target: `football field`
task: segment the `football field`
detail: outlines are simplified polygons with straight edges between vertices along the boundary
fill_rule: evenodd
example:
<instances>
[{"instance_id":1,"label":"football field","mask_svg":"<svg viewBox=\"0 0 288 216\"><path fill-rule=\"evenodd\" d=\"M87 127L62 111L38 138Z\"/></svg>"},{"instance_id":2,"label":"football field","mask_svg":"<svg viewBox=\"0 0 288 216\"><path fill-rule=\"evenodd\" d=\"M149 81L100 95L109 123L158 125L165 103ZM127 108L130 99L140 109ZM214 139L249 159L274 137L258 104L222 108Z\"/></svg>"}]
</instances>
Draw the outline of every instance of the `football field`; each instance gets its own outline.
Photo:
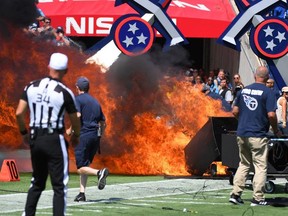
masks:
<instances>
[{"instance_id":1,"label":"football field","mask_svg":"<svg viewBox=\"0 0 288 216\"><path fill-rule=\"evenodd\" d=\"M82 215L88 216L97 215L161 215L215 215L278 215L276 216L286 215L288 208L278 208L270 206L264 207L250 207L250 200L252 195L251 188L247 187L243 196L245 204L241 206L236 206L228 202L230 191L232 187L227 179L214 179L208 178L204 179L194 178L174 178L154 177L112 176L107 177L107 184L104 190L98 190L96 178L89 178L88 186L86 194L87 202L77 202L73 201L79 190L77 187L78 181L77 175L71 177L69 185L67 204L67 215L71 215L75 216ZM18 182L14 182L0 183L0 188L1 192L0 199L0 215L20 215L24 207L26 199L29 183L26 178ZM52 201L53 193L48 182L46 191L44 191L38 204L36 215L52 215ZM285 180L281 179L274 182L277 184L277 194L268 194L267 197L288 197L282 190ZM25 180L27 185L23 185L18 189L19 185L25 183Z\"/></svg>"}]
</instances>

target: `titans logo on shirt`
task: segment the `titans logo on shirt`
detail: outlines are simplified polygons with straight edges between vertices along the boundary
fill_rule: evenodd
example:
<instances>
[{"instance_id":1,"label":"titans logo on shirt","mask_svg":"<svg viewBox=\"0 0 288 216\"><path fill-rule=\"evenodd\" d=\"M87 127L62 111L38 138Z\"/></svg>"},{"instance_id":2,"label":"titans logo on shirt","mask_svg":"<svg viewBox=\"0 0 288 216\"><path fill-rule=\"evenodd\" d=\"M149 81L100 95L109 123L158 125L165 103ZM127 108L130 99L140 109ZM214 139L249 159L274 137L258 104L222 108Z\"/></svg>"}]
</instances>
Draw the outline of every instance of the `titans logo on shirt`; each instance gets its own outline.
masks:
<instances>
[{"instance_id":1,"label":"titans logo on shirt","mask_svg":"<svg viewBox=\"0 0 288 216\"><path fill-rule=\"evenodd\" d=\"M258 108L258 103L256 99L252 97L245 95L243 95L243 98L246 105L248 109L253 110L251 111L256 110L257 106Z\"/></svg>"}]
</instances>

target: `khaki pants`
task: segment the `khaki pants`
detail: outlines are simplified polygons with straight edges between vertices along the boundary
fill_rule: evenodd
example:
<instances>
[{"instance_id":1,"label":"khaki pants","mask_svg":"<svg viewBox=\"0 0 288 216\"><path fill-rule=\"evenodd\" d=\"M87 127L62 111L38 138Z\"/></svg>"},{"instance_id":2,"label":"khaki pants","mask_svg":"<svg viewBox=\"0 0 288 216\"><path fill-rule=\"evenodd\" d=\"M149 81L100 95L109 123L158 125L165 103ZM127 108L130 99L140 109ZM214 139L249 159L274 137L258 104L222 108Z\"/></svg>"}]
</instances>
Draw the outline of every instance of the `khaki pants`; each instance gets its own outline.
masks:
<instances>
[{"instance_id":1,"label":"khaki pants","mask_svg":"<svg viewBox=\"0 0 288 216\"><path fill-rule=\"evenodd\" d=\"M239 153L240 161L239 166L233 180L233 189L231 193L236 195L241 196L242 193L245 187L245 183L250 171L250 167L254 167L253 188L253 198L258 201L262 200L265 198L264 194L264 190L267 174L268 147L268 138L248 137L241 137L237 136L237 141L239 149Z\"/></svg>"}]
</instances>

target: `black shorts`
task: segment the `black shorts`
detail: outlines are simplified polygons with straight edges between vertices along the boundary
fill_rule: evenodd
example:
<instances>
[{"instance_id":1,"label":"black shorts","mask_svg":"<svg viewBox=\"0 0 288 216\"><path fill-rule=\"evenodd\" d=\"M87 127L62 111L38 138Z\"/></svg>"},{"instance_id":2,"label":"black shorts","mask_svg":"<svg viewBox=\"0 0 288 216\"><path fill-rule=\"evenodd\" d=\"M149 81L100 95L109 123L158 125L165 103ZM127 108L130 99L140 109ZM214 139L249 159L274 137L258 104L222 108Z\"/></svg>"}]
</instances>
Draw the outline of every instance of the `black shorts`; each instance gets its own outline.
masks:
<instances>
[{"instance_id":1,"label":"black shorts","mask_svg":"<svg viewBox=\"0 0 288 216\"><path fill-rule=\"evenodd\" d=\"M92 162L95 155L99 148L100 144L100 137L98 137L97 133L88 133L90 134L86 134L80 135L80 142L75 148L75 156L77 169L81 168L82 167L89 166Z\"/></svg>"}]
</instances>

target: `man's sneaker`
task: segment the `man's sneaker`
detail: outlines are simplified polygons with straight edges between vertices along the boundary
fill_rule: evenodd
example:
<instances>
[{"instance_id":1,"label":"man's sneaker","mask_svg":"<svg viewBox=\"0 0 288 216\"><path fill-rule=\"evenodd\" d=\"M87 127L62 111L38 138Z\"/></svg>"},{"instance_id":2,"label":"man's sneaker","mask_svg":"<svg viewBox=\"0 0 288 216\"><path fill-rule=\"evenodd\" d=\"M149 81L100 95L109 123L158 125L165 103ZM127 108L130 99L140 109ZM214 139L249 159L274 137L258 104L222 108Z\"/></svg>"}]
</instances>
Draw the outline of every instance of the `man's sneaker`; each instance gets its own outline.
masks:
<instances>
[{"instance_id":1,"label":"man's sneaker","mask_svg":"<svg viewBox=\"0 0 288 216\"><path fill-rule=\"evenodd\" d=\"M86 200L86 198L84 193L80 193L75 197L74 201L77 202L83 201L84 203Z\"/></svg>"},{"instance_id":2,"label":"man's sneaker","mask_svg":"<svg viewBox=\"0 0 288 216\"><path fill-rule=\"evenodd\" d=\"M268 206L269 204L267 201L263 200L258 201L253 198L253 200L251 202L250 206Z\"/></svg>"},{"instance_id":3,"label":"man's sneaker","mask_svg":"<svg viewBox=\"0 0 288 216\"><path fill-rule=\"evenodd\" d=\"M106 168L104 168L100 170L98 174L98 189L100 190L104 189L104 188L106 185L106 179L109 173L109 170Z\"/></svg>"},{"instance_id":4,"label":"man's sneaker","mask_svg":"<svg viewBox=\"0 0 288 216\"><path fill-rule=\"evenodd\" d=\"M244 202L241 198L240 196L233 194L230 196L229 202L230 202L236 205L243 205L244 203Z\"/></svg>"}]
</instances>

